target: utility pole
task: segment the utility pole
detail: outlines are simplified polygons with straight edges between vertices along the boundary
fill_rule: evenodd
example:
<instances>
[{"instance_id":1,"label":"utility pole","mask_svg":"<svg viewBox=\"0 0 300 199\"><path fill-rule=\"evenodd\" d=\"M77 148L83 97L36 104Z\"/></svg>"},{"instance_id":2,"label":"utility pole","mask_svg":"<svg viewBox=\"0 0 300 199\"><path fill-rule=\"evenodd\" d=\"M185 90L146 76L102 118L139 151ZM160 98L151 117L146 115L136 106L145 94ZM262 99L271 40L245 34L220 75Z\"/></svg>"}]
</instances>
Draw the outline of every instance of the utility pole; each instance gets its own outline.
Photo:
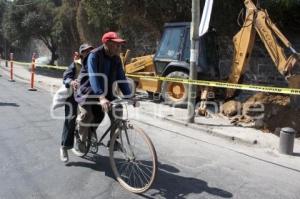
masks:
<instances>
[{"instance_id":1,"label":"utility pole","mask_svg":"<svg viewBox=\"0 0 300 199\"><path fill-rule=\"evenodd\" d=\"M200 14L200 0L192 0L192 14L191 31L190 36L191 34L191 39L190 60L190 70L189 79L194 81L197 77L197 66L198 62L199 42L199 34ZM186 122L193 123L194 123L195 113L195 103L197 94L196 91L196 86L194 85L189 84L188 101L188 121Z\"/></svg>"}]
</instances>

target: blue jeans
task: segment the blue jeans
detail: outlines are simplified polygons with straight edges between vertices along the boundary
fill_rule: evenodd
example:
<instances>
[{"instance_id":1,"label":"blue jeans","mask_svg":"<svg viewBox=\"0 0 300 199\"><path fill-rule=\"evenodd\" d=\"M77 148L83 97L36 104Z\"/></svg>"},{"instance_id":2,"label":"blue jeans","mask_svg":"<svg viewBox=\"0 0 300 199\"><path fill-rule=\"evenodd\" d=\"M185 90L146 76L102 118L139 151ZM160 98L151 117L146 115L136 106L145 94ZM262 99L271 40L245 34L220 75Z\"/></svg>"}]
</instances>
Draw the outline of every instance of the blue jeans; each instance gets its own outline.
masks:
<instances>
[{"instance_id":1,"label":"blue jeans","mask_svg":"<svg viewBox=\"0 0 300 199\"><path fill-rule=\"evenodd\" d=\"M74 133L76 125L77 109L78 105L73 96L71 96L66 100L67 104L65 106L65 119L63 128L62 137L61 146L66 149L70 149L73 148L74 140Z\"/></svg>"}]
</instances>

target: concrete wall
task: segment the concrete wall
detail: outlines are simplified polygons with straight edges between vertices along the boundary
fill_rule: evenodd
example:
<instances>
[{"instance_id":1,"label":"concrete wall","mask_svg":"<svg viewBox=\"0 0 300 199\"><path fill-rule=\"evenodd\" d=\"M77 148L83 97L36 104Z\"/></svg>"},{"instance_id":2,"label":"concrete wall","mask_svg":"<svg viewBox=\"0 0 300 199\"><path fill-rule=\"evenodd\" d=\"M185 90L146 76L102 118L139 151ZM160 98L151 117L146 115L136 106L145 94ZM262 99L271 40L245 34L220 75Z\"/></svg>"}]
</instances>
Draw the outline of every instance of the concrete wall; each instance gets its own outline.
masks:
<instances>
[{"instance_id":1,"label":"concrete wall","mask_svg":"<svg viewBox=\"0 0 300 199\"><path fill-rule=\"evenodd\" d=\"M254 48L244 77L244 83L258 84L262 85L279 86L288 86L284 78L277 70L277 69L259 38L257 38L255 42ZM219 40L220 50L220 58L219 67L222 79L227 79L231 69L233 54L234 53L233 46L231 38L227 37L229 38L224 38ZM290 40L296 50L300 50L300 38L294 38ZM285 54L288 55L289 51ZM299 70L300 72L300 68L298 65Z\"/></svg>"}]
</instances>

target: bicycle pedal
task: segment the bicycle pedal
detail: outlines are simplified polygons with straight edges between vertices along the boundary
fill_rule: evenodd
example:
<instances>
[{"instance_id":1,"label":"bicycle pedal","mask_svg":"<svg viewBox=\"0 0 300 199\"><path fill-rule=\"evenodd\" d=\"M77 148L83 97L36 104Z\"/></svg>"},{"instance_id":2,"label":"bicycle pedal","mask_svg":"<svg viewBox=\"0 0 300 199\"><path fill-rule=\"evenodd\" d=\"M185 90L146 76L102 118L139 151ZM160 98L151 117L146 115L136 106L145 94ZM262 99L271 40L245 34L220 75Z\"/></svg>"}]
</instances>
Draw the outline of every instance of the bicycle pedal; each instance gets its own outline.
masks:
<instances>
[{"instance_id":1,"label":"bicycle pedal","mask_svg":"<svg viewBox=\"0 0 300 199\"><path fill-rule=\"evenodd\" d=\"M98 147L92 147L91 146L90 151L92 154L97 154L98 150Z\"/></svg>"}]
</instances>

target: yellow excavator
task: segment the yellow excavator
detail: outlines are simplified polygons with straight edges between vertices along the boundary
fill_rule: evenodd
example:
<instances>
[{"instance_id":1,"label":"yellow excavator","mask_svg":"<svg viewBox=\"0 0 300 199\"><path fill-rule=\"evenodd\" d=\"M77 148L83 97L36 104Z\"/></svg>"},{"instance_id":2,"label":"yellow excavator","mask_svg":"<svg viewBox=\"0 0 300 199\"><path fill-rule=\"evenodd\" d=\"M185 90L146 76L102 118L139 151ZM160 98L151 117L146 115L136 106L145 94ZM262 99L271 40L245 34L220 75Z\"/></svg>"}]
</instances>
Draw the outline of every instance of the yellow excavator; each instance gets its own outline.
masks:
<instances>
[{"instance_id":1,"label":"yellow excavator","mask_svg":"<svg viewBox=\"0 0 300 199\"><path fill-rule=\"evenodd\" d=\"M241 83L241 76L245 73L247 65L249 61L254 44L256 34L257 32L268 52L278 70L285 78L288 82L290 87L295 88L300 88L300 75L296 74L295 67L299 60L299 55L285 36L281 32L271 20L266 10L259 8L250 0L244 0L246 12L244 22L239 32L233 37L234 49L233 63L229 77L228 82L233 83ZM170 23L165 25L163 35L157 51L154 55L150 55L132 59L130 63L125 65L125 70L127 74L154 76L161 76L177 78L188 78L189 71L190 41L190 23ZM204 36L200 38L199 47L199 57L197 71L198 79L205 80L220 80L218 65L218 48L214 30L210 30ZM139 88L150 93L160 93L165 101L171 103L181 103L186 101L188 88L185 84L169 82L163 82L159 80L150 80L136 77L135 79ZM209 92L210 88L198 88L201 104L198 112L203 116L206 111L206 102L212 92ZM230 98L234 96L234 89L226 89L226 98ZM284 48L288 48L291 52L288 58L285 54Z\"/></svg>"},{"instance_id":2,"label":"yellow excavator","mask_svg":"<svg viewBox=\"0 0 300 199\"><path fill-rule=\"evenodd\" d=\"M190 23L186 22L181 22L177 23L165 23L163 34L157 50L155 54L131 59L128 65L125 61L125 71L137 84L137 88L147 91L151 95L159 94L157 96L162 97L165 102L169 104L184 104L187 100L188 86L189 85L175 82L162 81L157 79L149 79L141 77L132 77L132 75L159 77L180 78L188 79L189 75L190 65L189 61L190 57ZM212 29L200 39L199 44L200 51L199 51L197 71L197 78L207 80L219 80L218 59L219 61L216 33L214 29Z\"/></svg>"},{"instance_id":3,"label":"yellow excavator","mask_svg":"<svg viewBox=\"0 0 300 199\"><path fill-rule=\"evenodd\" d=\"M232 67L228 82L233 83L239 83L241 76L245 73L246 67L249 61L253 47L255 38L257 32L259 36L271 58L278 70L280 74L284 76L289 83L290 87L300 88L299 79L300 81L300 76L296 75L294 71L296 63L299 63L299 53L293 48L291 43L288 40L271 20L266 10L255 7L257 6L250 0L245 0L244 3L246 9L246 13L244 23L242 27L238 33L233 37L234 48L235 50L234 54ZM234 95L234 89L228 89L226 93L226 97L229 98ZM287 57L285 54L284 47L290 49L291 55ZM280 44L278 41L279 38Z\"/></svg>"}]
</instances>

